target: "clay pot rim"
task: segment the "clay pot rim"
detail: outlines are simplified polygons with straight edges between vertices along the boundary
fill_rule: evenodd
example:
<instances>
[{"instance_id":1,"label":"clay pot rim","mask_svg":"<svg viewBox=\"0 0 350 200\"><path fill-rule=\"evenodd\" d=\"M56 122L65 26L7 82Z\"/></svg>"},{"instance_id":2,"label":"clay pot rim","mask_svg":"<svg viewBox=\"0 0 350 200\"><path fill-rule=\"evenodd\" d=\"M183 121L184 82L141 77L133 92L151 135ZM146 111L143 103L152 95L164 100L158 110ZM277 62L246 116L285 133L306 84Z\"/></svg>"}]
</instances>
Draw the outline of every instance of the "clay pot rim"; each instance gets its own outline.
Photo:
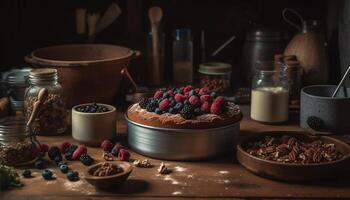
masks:
<instances>
[{"instance_id":1,"label":"clay pot rim","mask_svg":"<svg viewBox=\"0 0 350 200\"><path fill-rule=\"evenodd\" d=\"M312 88L330 88L334 87L334 89L338 86L334 85L309 85L311 86L306 86L301 89L301 94L311 98L317 99L330 100L334 100L332 101L339 100L350 100L350 97L336 97L332 98L331 96L327 97L323 96L314 95L307 92L306 91L307 89ZM345 88L348 89L350 88Z\"/></svg>"},{"instance_id":2,"label":"clay pot rim","mask_svg":"<svg viewBox=\"0 0 350 200\"><path fill-rule=\"evenodd\" d=\"M74 66L75 67L80 66L84 66L97 63L106 62L125 59L135 55L136 57L140 55L140 51L132 50L126 47L116 45L106 44L67 44L65 45L58 45L45 47L37 49L33 51L28 55L26 59L30 59L43 63L48 63L50 66L57 65L56 68L65 67L72 67L73 64ZM118 57L104 59L90 60L60 60L41 58L36 55L38 52L43 51L50 49L56 48L71 47L90 47L88 46L93 47L115 47L126 50L126 54L122 56Z\"/></svg>"},{"instance_id":3,"label":"clay pot rim","mask_svg":"<svg viewBox=\"0 0 350 200\"><path fill-rule=\"evenodd\" d=\"M299 135L308 137L312 139L313 137L309 135L305 135L305 132L300 131L270 131L266 132L262 132L259 134L245 139L238 144L237 145L237 154L242 154L250 159L257 161L261 163L270 164L277 166L284 167L299 167L303 168L312 167L323 166L327 166L346 161L346 160L350 159L350 146L346 143L338 139L326 136L315 136L315 138L324 138L328 140L332 140L341 145L346 146L348 151L346 155L345 155L340 159L333 161L329 162L317 163L304 164L292 163L285 163L274 161L272 161L264 159L251 155L242 148L242 145L247 143L249 141L265 136L278 135L276 136L281 135L281 132L285 135L295 135L299 134Z\"/></svg>"}]
</instances>

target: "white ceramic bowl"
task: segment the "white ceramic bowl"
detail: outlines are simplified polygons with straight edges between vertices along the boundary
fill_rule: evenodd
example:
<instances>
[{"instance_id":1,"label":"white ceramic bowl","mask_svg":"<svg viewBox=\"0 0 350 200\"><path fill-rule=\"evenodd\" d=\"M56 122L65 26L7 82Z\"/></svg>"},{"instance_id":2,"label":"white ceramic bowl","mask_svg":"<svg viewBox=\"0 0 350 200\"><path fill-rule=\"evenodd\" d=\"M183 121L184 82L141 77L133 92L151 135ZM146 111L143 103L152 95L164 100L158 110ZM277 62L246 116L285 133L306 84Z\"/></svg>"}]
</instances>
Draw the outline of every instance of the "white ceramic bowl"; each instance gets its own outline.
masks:
<instances>
[{"instance_id":1,"label":"white ceramic bowl","mask_svg":"<svg viewBox=\"0 0 350 200\"><path fill-rule=\"evenodd\" d=\"M100 145L103 140L112 140L116 135L116 107L106 104L98 103L96 104L101 105L108 107L109 111L100 113L86 113L77 111L76 108L81 106L93 104L91 103L87 103L85 104L76 105L72 109L72 135L74 139L78 141L87 145L96 146Z\"/></svg>"}]
</instances>

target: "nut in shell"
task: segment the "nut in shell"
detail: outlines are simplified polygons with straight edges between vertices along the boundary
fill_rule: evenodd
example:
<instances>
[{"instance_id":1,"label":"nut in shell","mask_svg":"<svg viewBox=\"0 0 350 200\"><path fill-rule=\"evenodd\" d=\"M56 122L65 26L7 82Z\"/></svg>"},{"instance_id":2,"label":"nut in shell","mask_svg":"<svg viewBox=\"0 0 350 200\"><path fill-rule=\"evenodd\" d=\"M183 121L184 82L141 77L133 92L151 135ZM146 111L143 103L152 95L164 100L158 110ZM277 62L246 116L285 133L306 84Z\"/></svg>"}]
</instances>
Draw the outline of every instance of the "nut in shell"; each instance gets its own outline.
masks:
<instances>
[{"instance_id":1,"label":"nut in shell","mask_svg":"<svg viewBox=\"0 0 350 200\"><path fill-rule=\"evenodd\" d=\"M167 168L165 164L162 162L158 169L158 173L164 175L164 174L168 174L171 173L171 170Z\"/></svg>"},{"instance_id":2,"label":"nut in shell","mask_svg":"<svg viewBox=\"0 0 350 200\"><path fill-rule=\"evenodd\" d=\"M142 168L150 168L154 166L146 159L142 160L143 161L139 160L135 159L137 160L134 160L133 165L134 163L134 166Z\"/></svg>"},{"instance_id":3,"label":"nut in shell","mask_svg":"<svg viewBox=\"0 0 350 200\"><path fill-rule=\"evenodd\" d=\"M113 155L111 153L107 152L104 151L102 155L102 158L107 161L113 161L114 159Z\"/></svg>"}]
</instances>

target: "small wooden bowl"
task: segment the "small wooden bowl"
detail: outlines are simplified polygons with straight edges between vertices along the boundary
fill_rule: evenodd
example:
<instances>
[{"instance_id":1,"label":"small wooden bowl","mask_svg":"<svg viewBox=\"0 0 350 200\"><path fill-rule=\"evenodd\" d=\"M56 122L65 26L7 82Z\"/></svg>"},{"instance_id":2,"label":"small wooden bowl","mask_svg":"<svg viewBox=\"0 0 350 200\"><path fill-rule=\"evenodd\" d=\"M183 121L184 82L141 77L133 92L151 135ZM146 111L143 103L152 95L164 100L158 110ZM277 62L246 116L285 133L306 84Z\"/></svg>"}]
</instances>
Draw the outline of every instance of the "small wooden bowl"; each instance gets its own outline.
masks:
<instances>
[{"instance_id":1,"label":"small wooden bowl","mask_svg":"<svg viewBox=\"0 0 350 200\"><path fill-rule=\"evenodd\" d=\"M87 172L85 178L88 182L98 188L109 188L113 186L117 186L124 182L128 177L131 173L133 169L133 165L131 163L122 161L113 161L111 162L107 162L118 166L122 168L123 172L115 174L116 175L98 177L100 176L93 176L93 172L101 165L106 162L104 162L98 163L88 167Z\"/></svg>"},{"instance_id":2,"label":"small wooden bowl","mask_svg":"<svg viewBox=\"0 0 350 200\"><path fill-rule=\"evenodd\" d=\"M282 131L276 131L272 132L267 132L259 134L257 136L248 138L237 145L237 158L240 164L250 171L262 177L283 181L292 181L296 182L305 181L311 181L330 178L335 178L336 176L346 172L349 168L350 162L350 146L347 144L337 139L326 136L309 136L302 132ZM284 135L289 135L301 140L307 141L319 139L327 143L331 143L335 144L337 148L344 156L340 159L335 161L323 163L302 164L288 163L283 163L275 161L271 161L253 156L246 152L245 147L249 141L254 141L266 136L281 136Z\"/></svg>"}]
</instances>

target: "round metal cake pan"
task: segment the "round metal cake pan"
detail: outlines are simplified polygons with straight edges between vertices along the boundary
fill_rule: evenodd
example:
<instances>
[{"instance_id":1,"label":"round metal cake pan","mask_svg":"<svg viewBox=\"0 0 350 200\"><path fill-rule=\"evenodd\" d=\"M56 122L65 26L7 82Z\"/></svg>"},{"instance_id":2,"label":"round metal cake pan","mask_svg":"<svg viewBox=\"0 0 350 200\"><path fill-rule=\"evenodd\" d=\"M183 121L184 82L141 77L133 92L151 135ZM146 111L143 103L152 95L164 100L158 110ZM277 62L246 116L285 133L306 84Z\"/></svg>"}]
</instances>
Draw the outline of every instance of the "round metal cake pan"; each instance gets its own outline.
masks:
<instances>
[{"instance_id":1,"label":"round metal cake pan","mask_svg":"<svg viewBox=\"0 0 350 200\"><path fill-rule=\"evenodd\" d=\"M235 149L236 144L240 128L240 121L227 126L217 128L205 129L182 129L160 128L140 124L132 121L125 115L127 121L128 135L128 142L130 147L135 151L143 155L154 158L166 160L188 161L205 159L231 152Z\"/></svg>"}]
</instances>

